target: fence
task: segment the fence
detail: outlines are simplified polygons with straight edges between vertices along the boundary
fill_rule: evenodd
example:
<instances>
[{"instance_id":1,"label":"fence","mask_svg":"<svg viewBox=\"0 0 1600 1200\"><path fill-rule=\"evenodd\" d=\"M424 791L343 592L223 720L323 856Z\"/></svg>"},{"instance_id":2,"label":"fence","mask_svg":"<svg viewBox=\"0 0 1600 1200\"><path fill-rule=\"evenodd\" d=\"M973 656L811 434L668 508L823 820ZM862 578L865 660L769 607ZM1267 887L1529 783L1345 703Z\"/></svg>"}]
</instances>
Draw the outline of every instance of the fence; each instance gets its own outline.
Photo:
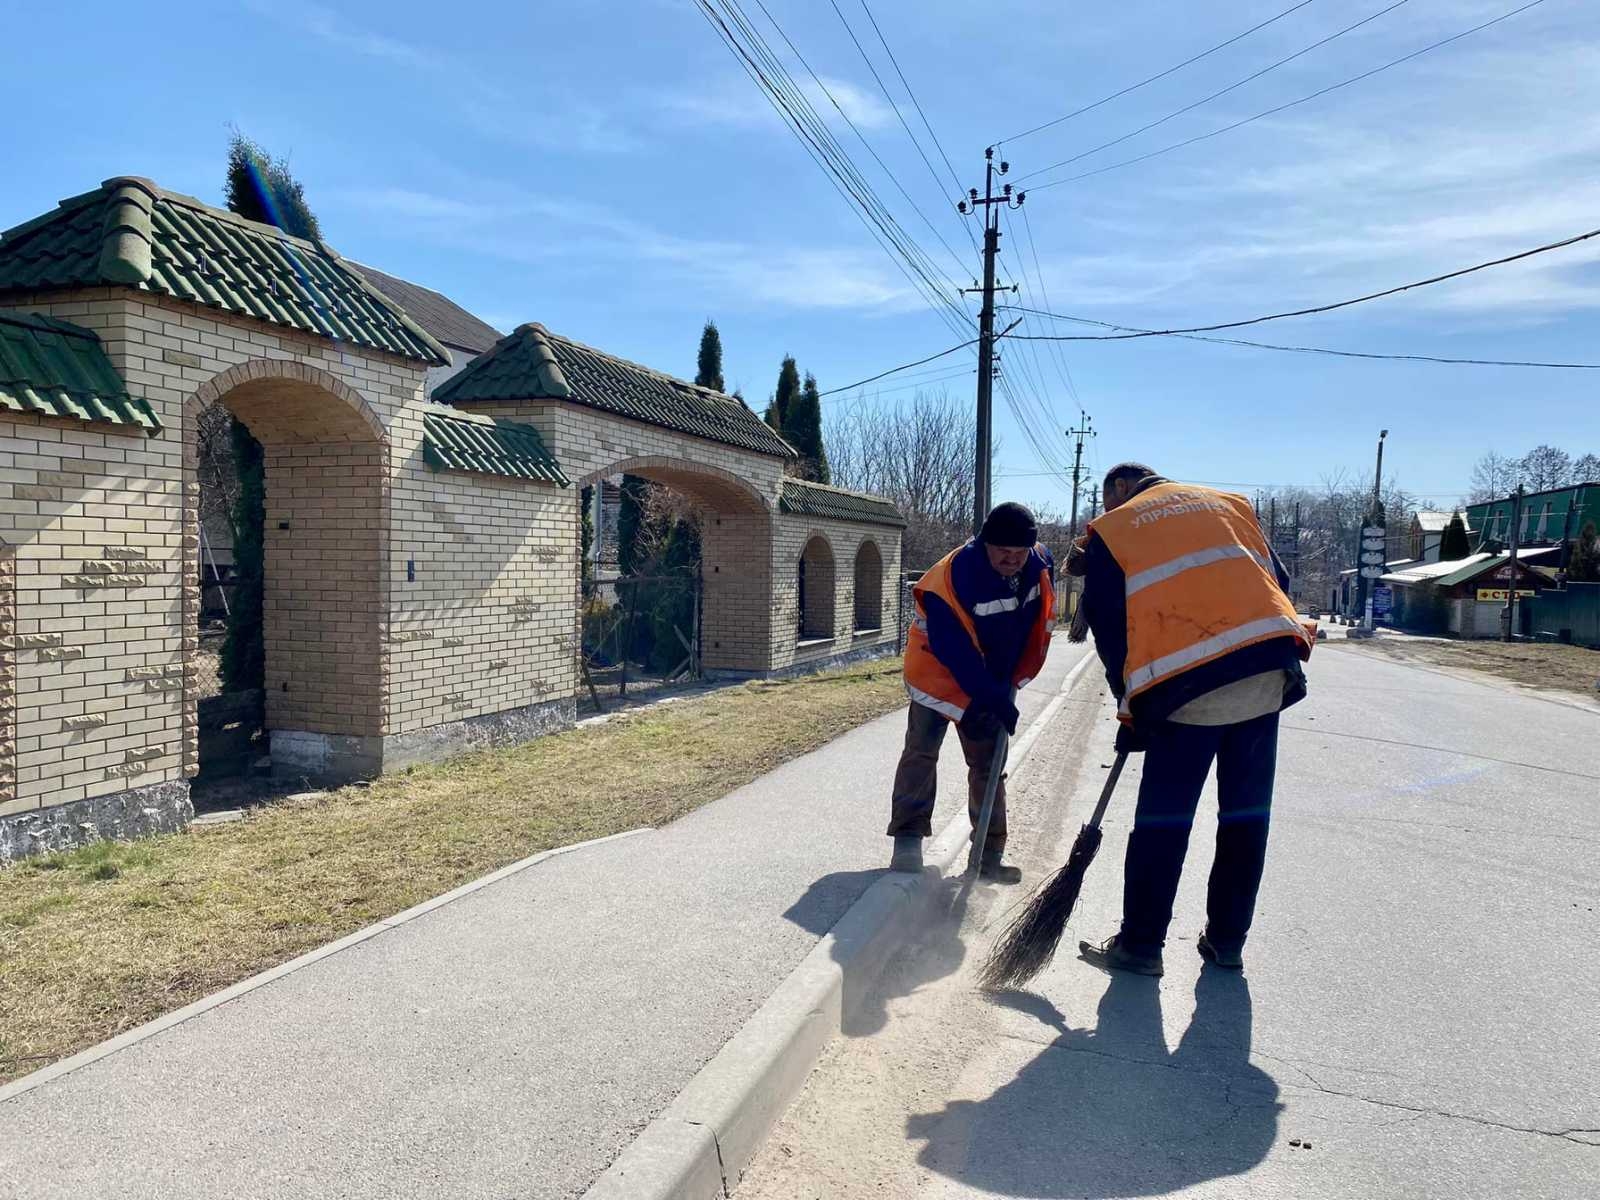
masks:
<instances>
[{"instance_id":1,"label":"fence","mask_svg":"<svg viewBox=\"0 0 1600 1200\"><path fill-rule=\"evenodd\" d=\"M697 573L585 580L582 589L582 650L580 662L583 688L596 711L604 711L607 702L701 678L701 581Z\"/></svg>"},{"instance_id":2,"label":"fence","mask_svg":"<svg viewBox=\"0 0 1600 1200\"><path fill-rule=\"evenodd\" d=\"M1535 637L1600 648L1600 583L1569 583L1564 588L1547 590L1521 604L1524 612L1524 632Z\"/></svg>"}]
</instances>

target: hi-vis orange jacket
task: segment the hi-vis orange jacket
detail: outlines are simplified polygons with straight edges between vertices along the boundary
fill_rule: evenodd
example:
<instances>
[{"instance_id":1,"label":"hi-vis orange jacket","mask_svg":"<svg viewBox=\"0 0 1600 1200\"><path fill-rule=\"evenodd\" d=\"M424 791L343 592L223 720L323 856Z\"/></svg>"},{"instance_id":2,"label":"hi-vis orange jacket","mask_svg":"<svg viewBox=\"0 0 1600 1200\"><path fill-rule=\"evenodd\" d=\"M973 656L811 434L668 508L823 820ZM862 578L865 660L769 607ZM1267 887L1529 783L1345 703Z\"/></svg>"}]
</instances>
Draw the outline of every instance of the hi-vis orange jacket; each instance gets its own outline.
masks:
<instances>
[{"instance_id":1,"label":"hi-vis orange jacket","mask_svg":"<svg viewBox=\"0 0 1600 1200\"><path fill-rule=\"evenodd\" d=\"M1193 485L1165 482L1141 492L1121 506L1089 523L1125 574L1127 650L1123 671L1124 689L1118 716L1131 720L1129 703L1135 696L1182 673L1254 643L1285 636L1296 637L1301 660L1308 658L1315 639L1314 627L1304 624L1277 581L1270 550L1251 507L1244 497Z\"/></svg>"},{"instance_id":2,"label":"hi-vis orange jacket","mask_svg":"<svg viewBox=\"0 0 1600 1200\"><path fill-rule=\"evenodd\" d=\"M915 608L904 660L904 681L912 700L959 722L972 701L930 646L924 597L930 593L943 601L956 616L981 658L983 652L974 615L956 593L953 568L956 558L967 546L952 551L926 572L912 590ZM1012 595L995 575L996 597L975 602L978 616L989 616L1023 607L1037 599L1040 607L1011 681L1018 690L1037 676L1047 657L1055 607L1055 599L1048 552L1040 545L1028 559L1020 595Z\"/></svg>"}]
</instances>

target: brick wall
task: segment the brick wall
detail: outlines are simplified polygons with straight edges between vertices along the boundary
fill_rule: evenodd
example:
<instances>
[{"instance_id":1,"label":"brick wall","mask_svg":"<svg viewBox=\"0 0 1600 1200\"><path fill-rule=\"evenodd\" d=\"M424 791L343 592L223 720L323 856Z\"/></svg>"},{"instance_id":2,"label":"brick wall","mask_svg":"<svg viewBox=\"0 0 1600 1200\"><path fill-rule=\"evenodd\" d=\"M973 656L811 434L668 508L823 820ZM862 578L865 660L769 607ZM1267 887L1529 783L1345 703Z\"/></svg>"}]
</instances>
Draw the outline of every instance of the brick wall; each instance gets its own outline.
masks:
<instances>
[{"instance_id":1,"label":"brick wall","mask_svg":"<svg viewBox=\"0 0 1600 1200\"><path fill-rule=\"evenodd\" d=\"M899 600L900 530L894 527L778 515L773 550L773 575L776 582L772 602L771 669L779 670L815 659L831 658L852 651L896 642ZM831 630L820 629L805 636L825 638L821 644L798 650L800 560L812 538L824 539L832 553L833 575ZM856 570L858 552L868 542L877 553L876 569L866 564L876 582L881 603L880 633L857 637ZM808 577L808 608L816 587Z\"/></svg>"},{"instance_id":2,"label":"brick wall","mask_svg":"<svg viewBox=\"0 0 1600 1200\"><path fill-rule=\"evenodd\" d=\"M0 816L16 803L17 769L15 667L16 655L15 556L13 547L0 540Z\"/></svg>"}]
</instances>

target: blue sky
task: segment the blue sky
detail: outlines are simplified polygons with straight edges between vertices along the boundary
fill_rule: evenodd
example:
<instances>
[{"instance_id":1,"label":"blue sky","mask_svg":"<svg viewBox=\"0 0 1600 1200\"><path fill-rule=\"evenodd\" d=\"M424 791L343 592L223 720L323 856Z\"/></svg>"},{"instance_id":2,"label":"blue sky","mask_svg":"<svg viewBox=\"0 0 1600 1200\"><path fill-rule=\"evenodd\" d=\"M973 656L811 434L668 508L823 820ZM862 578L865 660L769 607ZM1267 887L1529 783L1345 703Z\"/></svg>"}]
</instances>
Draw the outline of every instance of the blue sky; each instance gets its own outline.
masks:
<instances>
[{"instance_id":1,"label":"blue sky","mask_svg":"<svg viewBox=\"0 0 1600 1200\"><path fill-rule=\"evenodd\" d=\"M0 227L20 222L114 174L146 174L164 186L219 203L229 123L291 160L330 242L345 255L442 290L504 330L527 319L675 374L692 375L700 322L713 315L723 332L728 380L759 408L787 351L827 389L942 349L955 341L776 118L689 0L318 4L287 0L148 5L85 3L17 6L0 52L6 78L48 83L49 104L0 127ZM1017 223L1001 269L1064 312L1144 327L1235 319L1348 297L1600 226L1600 9L1585 0L1548 0L1524 14L1375 78L1183 151L1032 194L1027 205L1043 286ZM1092 451L1097 466L1136 456L1175 476L1237 484L1312 483L1338 468L1367 471L1377 428L1390 429L1386 467L1408 489L1449 503L1467 488L1472 462L1489 447L1517 454L1539 441L1600 453L1600 373L1353 362L1146 338L1132 343L1008 346L1004 371L1065 429L1078 415L1062 366L1101 433ZM1063 5L1057 0L868 0L962 183L981 183L982 148L1159 71L1289 7L1291 1ZM1595 243L1339 314L1256 326L1246 337L1369 351L1600 361L1600 244ZM947 181L930 175L830 3L766 0L769 9L960 260L952 258L843 125L836 132L903 226L958 283L978 272ZM1202 133L1334 83L1519 6L1519 0L1408 0L1393 11L1221 98L1073 166L1086 170ZM1319 0L1201 62L1069 122L1001 146L1016 179L1157 119L1394 2ZM1064 506L1059 444L1038 455L999 402L1000 494ZM922 129L857 0L838 3L917 133ZM971 395L971 357L960 355L906 377Z\"/></svg>"}]
</instances>

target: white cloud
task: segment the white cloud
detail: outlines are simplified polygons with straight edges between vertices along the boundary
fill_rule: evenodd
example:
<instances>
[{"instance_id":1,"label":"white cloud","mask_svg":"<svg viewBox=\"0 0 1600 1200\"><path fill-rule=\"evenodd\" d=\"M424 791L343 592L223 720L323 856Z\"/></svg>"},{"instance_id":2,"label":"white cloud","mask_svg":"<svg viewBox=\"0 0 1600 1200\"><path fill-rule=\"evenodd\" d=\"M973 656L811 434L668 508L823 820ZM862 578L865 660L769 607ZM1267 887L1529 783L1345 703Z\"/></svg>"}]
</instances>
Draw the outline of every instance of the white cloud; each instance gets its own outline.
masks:
<instances>
[{"instance_id":1,"label":"white cloud","mask_svg":"<svg viewBox=\"0 0 1600 1200\"><path fill-rule=\"evenodd\" d=\"M735 128L766 129L775 127L783 120L757 85L744 76L725 76L695 90L677 91L655 98L664 111L690 123L726 126ZM796 75L799 90L818 115L835 130L847 131L846 118L863 132L885 128L895 122L894 111L880 94L843 79L827 76Z\"/></svg>"}]
</instances>

